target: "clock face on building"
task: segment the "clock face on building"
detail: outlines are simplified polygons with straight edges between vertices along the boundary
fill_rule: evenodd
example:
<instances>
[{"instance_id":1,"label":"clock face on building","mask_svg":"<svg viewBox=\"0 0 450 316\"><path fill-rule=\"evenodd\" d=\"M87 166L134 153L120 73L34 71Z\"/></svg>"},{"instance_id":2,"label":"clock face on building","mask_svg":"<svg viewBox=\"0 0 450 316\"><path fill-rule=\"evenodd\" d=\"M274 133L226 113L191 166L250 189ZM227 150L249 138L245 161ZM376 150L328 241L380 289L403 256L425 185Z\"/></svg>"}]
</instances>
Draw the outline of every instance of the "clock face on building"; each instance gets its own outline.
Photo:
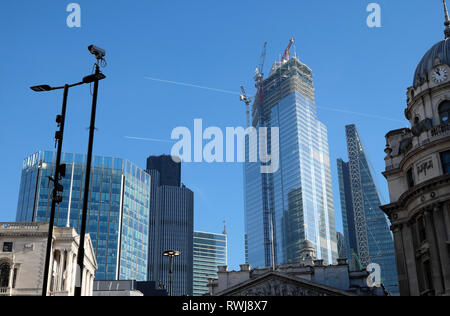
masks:
<instances>
[{"instance_id":1,"label":"clock face on building","mask_svg":"<svg viewBox=\"0 0 450 316\"><path fill-rule=\"evenodd\" d=\"M448 71L443 67L439 67L435 69L432 74L432 78L435 83L441 83L447 80L448 78Z\"/></svg>"}]
</instances>

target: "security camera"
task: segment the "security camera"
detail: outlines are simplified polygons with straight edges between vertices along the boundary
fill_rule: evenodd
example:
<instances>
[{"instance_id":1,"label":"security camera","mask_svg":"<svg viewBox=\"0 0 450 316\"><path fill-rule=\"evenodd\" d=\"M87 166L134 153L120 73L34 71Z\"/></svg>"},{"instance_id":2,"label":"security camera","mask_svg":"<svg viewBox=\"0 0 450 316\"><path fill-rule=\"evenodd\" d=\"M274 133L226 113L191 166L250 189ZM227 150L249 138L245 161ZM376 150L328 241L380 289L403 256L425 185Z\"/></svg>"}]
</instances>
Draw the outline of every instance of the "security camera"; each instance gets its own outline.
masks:
<instances>
[{"instance_id":1,"label":"security camera","mask_svg":"<svg viewBox=\"0 0 450 316\"><path fill-rule=\"evenodd\" d=\"M96 58L100 60L101 59L102 59L106 56L106 52L105 50L98 47L94 45L90 45L88 48L91 54L95 55Z\"/></svg>"}]
</instances>

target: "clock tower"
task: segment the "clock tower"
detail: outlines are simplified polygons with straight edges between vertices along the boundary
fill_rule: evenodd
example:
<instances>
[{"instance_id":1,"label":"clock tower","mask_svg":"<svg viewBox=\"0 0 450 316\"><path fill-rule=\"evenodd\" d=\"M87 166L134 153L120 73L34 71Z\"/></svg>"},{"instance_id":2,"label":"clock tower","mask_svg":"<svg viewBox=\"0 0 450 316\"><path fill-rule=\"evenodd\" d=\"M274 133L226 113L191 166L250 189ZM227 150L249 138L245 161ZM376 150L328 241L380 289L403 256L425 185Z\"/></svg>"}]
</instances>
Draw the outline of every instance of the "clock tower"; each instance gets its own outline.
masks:
<instances>
[{"instance_id":1,"label":"clock tower","mask_svg":"<svg viewBox=\"0 0 450 316\"><path fill-rule=\"evenodd\" d=\"M386 170L383 174L388 181L391 204L381 207L392 222L400 290L402 296L450 296L450 20L446 0L442 0L445 14L445 39L434 45L424 56L417 67L412 85L407 92L407 105L405 115L411 127L390 131L386 136L387 143L385 151Z\"/></svg>"}]
</instances>

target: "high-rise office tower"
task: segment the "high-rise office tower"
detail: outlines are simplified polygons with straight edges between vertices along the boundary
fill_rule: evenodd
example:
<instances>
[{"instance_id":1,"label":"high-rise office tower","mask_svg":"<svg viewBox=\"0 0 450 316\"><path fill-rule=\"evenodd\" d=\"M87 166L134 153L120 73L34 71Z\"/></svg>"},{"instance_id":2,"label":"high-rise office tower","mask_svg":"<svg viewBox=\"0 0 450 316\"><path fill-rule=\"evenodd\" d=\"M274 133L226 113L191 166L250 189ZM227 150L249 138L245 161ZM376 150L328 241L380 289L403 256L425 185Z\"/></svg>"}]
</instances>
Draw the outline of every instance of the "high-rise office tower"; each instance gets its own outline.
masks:
<instances>
[{"instance_id":1,"label":"high-rise office tower","mask_svg":"<svg viewBox=\"0 0 450 316\"><path fill-rule=\"evenodd\" d=\"M88 205L87 230L91 238L99 267L96 276L96 280L129 280L146 281L147 275L150 184L150 177L145 171L128 161L117 158L94 156L90 187L90 200ZM54 173L56 153L48 151L40 151L24 160L23 164L16 220L18 222L47 222L49 218L53 186L48 180ZM65 178L61 182L64 188L63 195L63 202L57 205L55 223L59 227L72 226L79 232L83 199L86 156L83 155L64 153L61 160L67 165Z\"/></svg>"},{"instance_id":2,"label":"high-rise office tower","mask_svg":"<svg viewBox=\"0 0 450 316\"><path fill-rule=\"evenodd\" d=\"M381 203L379 197L360 138L355 125L348 125L346 129L349 163L338 158L338 168L342 213L347 256L352 270L365 269L370 263L377 263L381 269L381 281L388 291L395 295L399 293L393 240L386 217L380 208Z\"/></svg>"},{"instance_id":3,"label":"high-rise office tower","mask_svg":"<svg viewBox=\"0 0 450 316\"><path fill-rule=\"evenodd\" d=\"M264 267L298 262L301 257L301 244L308 239L314 246L318 258L329 264L334 263L338 257L336 235L334 207L330 166L327 130L326 126L317 119L312 71L295 57L290 59L285 57L281 62L275 63L270 74L262 83L258 94L260 97L253 107L253 126L257 128L264 127L279 127L279 139L273 138L268 132L268 144L279 145L279 170L272 174L261 174L261 163L249 162L249 148L247 140L245 171L246 260L254 267Z\"/></svg>"},{"instance_id":4,"label":"high-rise office tower","mask_svg":"<svg viewBox=\"0 0 450 316\"><path fill-rule=\"evenodd\" d=\"M339 259L347 258L346 245L345 241L345 237L342 233L338 232L337 233L337 243L338 253Z\"/></svg>"},{"instance_id":5,"label":"high-rise office tower","mask_svg":"<svg viewBox=\"0 0 450 316\"><path fill-rule=\"evenodd\" d=\"M194 196L193 192L181 184L181 163L173 161L171 156L148 157L147 173L151 175L150 223L148 262L148 281L162 282L167 290L169 286L170 278L169 272L170 266L169 258L162 256L163 252L170 250L179 251L181 255L173 260L173 296L193 295L193 250Z\"/></svg>"},{"instance_id":6,"label":"high-rise office tower","mask_svg":"<svg viewBox=\"0 0 450 316\"><path fill-rule=\"evenodd\" d=\"M208 233L195 231L194 234L194 254L193 277L193 296L201 296L208 293L208 278L217 278L218 266L227 266L227 235L225 231L221 234Z\"/></svg>"}]
</instances>

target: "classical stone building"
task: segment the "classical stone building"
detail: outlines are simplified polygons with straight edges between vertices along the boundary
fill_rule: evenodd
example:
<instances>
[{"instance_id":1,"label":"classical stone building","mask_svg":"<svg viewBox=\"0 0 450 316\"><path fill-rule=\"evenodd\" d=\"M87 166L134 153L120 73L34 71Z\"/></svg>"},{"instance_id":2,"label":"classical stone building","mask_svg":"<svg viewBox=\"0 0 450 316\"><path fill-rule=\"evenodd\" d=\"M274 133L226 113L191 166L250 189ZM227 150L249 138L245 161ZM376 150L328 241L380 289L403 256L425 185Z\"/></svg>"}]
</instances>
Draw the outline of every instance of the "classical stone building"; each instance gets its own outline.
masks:
<instances>
[{"instance_id":1,"label":"classical stone building","mask_svg":"<svg viewBox=\"0 0 450 316\"><path fill-rule=\"evenodd\" d=\"M0 296L38 296L42 295L43 276L48 232L48 223L0 223ZM55 228L50 270L48 284L48 296L73 296L76 282L76 267L79 242L79 236L73 228ZM87 234L85 242L85 253L82 296L92 296L93 286L97 264L90 237Z\"/></svg>"},{"instance_id":2,"label":"classical stone building","mask_svg":"<svg viewBox=\"0 0 450 316\"><path fill-rule=\"evenodd\" d=\"M396 252L400 291L403 296L415 296L450 295L450 89L450 21L445 0L445 39L432 47L425 55L417 67L412 88L408 88L405 114L412 127L391 131L386 136L387 144L386 151L386 170L383 174L388 181L391 204L381 207L391 220Z\"/></svg>"},{"instance_id":3,"label":"classical stone building","mask_svg":"<svg viewBox=\"0 0 450 316\"><path fill-rule=\"evenodd\" d=\"M324 260L316 260L315 249L311 242L306 241L302 244L301 253L301 259L299 263L280 266L275 269L268 268L251 270L250 265L241 265L241 271L229 271L226 266L218 267L218 279L209 279L209 295L214 296L387 296L383 286L368 287L369 272L365 271L354 272L350 271L347 259L338 259L338 265L324 265Z\"/></svg>"}]
</instances>

